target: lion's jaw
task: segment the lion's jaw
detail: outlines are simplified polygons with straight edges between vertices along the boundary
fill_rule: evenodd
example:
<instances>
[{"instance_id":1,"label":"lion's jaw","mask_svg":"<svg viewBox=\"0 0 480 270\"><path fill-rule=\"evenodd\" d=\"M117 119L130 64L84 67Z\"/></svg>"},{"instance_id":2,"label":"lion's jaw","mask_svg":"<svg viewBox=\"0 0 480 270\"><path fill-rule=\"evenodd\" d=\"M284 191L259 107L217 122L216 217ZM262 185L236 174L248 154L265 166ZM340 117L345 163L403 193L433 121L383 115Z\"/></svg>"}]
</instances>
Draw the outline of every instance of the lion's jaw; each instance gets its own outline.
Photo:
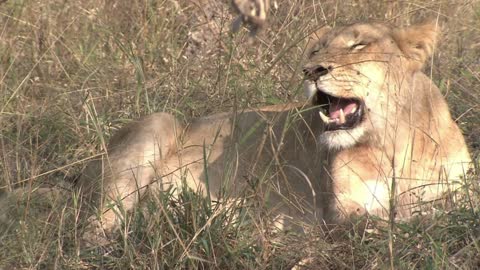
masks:
<instances>
[{"instance_id":1,"label":"lion's jaw","mask_svg":"<svg viewBox=\"0 0 480 270\"><path fill-rule=\"evenodd\" d=\"M360 65L356 67L354 73L368 74L367 71L378 70L374 76L364 76L361 78L355 78L351 75L340 75L335 78L335 72L331 77L328 75L323 78L316 81L306 80L304 85L306 94L310 98L313 105L318 108L318 112L323 122L324 128L323 132L319 135L319 140L320 144L332 150L339 150L353 147L367 142L371 143L377 139L381 138L384 132L378 132L386 129L389 124L387 119L395 118L390 115L390 111L385 109L392 100L386 95L389 75L384 74L385 67L379 67L376 63Z\"/></svg>"},{"instance_id":2,"label":"lion's jaw","mask_svg":"<svg viewBox=\"0 0 480 270\"><path fill-rule=\"evenodd\" d=\"M359 112L359 104L346 100L330 107L330 104L324 104L323 98L320 97L322 89L328 89L327 87L323 86L318 81L305 80L304 84L305 94L311 101L313 106L317 107L320 118L324 123L324 131L319 134L319 143L333 150L351 147L358 143L365 134L365 128L363 127L363 123L356 124L351 128L345 128L332 130L328 130L329 122L334 126L341 123L347 122L345 111L364 114L363 112ZM359 103L361 102L363 107L363 103L359 99ZM362 114L360 117L364 117Z\"/></svg>"}]
</instances>

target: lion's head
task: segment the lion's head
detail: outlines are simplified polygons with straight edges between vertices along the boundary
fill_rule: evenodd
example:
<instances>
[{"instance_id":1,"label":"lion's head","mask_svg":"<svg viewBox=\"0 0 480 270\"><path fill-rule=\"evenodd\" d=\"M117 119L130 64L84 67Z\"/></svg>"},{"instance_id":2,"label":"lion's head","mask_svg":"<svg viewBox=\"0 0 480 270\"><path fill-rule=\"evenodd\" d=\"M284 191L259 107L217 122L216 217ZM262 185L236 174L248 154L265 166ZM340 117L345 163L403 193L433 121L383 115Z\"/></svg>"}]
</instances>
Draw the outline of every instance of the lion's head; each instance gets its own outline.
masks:
<instances>
[{"instance_id":1,"label":"lion's head","mask_svg":"<svg viewBox=\"0 0 480 270\"><path fill-rule=\"evenodd\" d=\"M323 28L316 33L314 40L307 51L307 62L304 67L306 92L313 104L320 107L320 115L325 125L325 132L319 137L322 143L332 149L347 148L362 142L376 140L385 140L391 130L395 130L399 123L411 118L416 97L419 93L415 93L415 85L423 64L432 52L436 39L436 27L434 23L418 25L405 28L392 28L383 24L366 24L362 23L333 29ZM422 114L412 116L422 118Z\"/></svg>"}]
</instances>

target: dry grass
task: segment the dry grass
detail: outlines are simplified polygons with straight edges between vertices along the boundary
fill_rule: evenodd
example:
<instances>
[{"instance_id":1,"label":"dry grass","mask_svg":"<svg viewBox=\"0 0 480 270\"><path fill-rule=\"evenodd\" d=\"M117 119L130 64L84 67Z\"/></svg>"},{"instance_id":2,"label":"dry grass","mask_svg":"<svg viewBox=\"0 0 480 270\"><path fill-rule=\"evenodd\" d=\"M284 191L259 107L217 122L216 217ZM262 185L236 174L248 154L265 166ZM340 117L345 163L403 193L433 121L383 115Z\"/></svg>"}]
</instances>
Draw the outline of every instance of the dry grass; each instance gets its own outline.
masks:
<instances>
[{"instance_id":1,"label":"dry grass","mask_svg":"<svg viewBox=\"0 0 480 270\"><path fill-rule=\"evenodd\" d=\"M443 24L445 31L428 70L446 96L475 157L480 150L480 3L476 1L317 1L280 1L270 14L269 30L261 33L250 47L246 31L235 34L230 33L231 12L222 1L107 1L91 0L56 1L7 0L0 3L0 195L22 186L28 188L70 180L82 172L86 161L103 153L109 136L132 118L158 111L167 111L186 121L194 117L235 108L253 107L302 99L300 67L305 35L320 25L370 20L387 21L400 25L430 17L438 17ZM264 220L247 199L234 205L213 204L192 191L184 190L176 200L169 193L155 194L145 201L143 209L129 215L124 232L108 250L90 250L81 248L77 223L79 202L73 193L71 201L61 196L49 201L30 197L1 206L0 227L0 269L44 269L125 268L147 269L289 269L302 258L313 257L317 269L356 269L389 268L388 232L378 225L372 233L362 235L343 230L341 241L333 242L320 228L307 234L259 232ZM471 196L464 196L448 212L440 210L432 217L396 224L393 239L394 264L397 269L446 269L454 268L473 269L480 266L478 174L469 176ZM245 218L232 219L234 215Z\"/></svg>"}]
</instances>

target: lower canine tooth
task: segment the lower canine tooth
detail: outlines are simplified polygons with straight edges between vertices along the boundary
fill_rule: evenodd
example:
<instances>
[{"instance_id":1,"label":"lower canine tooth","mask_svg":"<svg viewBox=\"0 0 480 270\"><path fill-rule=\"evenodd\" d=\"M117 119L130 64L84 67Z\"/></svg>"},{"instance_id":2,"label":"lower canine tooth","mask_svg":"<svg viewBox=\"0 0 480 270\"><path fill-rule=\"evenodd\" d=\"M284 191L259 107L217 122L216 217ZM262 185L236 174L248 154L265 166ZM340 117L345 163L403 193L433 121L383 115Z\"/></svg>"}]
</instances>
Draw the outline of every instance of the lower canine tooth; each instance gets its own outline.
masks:
<instances>
[{"instance_id":1,"label":"lower canine tooth","mask_svg":"<svg viewBox=\"0 0 480 270\"><path fill-rule=\"evenodd\" d=\"M346 122L345 115L343 109L340 109L339 122L340 124L344 124Z\"/></svg>"},{"instance_id":2,"label":"lower canine tooth","mask_svg":"<svg viewBox=\"0 0 480 270\"><path fill-rule=\"evenodd\" d=\"M319 115L322 120L325 124L329 124L330 122L330 118L324 114L320 111L319 110Z\"/></svg>"}]
</instances>

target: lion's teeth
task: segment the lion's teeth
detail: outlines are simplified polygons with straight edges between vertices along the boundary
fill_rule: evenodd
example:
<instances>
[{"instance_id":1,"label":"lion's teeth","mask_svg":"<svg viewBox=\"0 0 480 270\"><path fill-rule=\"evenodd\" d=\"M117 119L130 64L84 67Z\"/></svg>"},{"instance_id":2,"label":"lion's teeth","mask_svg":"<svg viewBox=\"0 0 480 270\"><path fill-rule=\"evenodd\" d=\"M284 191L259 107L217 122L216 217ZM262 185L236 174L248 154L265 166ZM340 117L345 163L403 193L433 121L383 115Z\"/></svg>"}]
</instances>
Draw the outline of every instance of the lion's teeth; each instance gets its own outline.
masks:
<instances>
[{"instance_id":1,"label":"lion's teeth","mask_svg":"<svg viewBox=\"0 0 480 270\"><path fill-rule=\"evenodd\" d=\"M311 81L306 81L308 80L304 81L304 92L307 99L309 99L313 97L317 91L317 88L315 83Z\"/></svg>"},{"instance_id":2,"label":"lion's teeth","mask_svg":"<svg viewBox=\"0 0 480 270\"><path fill-rule=\"evenodd\" d=\"M350 114L352 114L356 112L357 108L357 106L354 106L351 111Z\"/></svg>"},{"instance_id":3,"label":"lion's teeth","mask_svg":"<svg viewBox=\"0 0 480 270\"><path fill-rule=\"evenodd\" d=\"M346 122L345 115L343 109L340 109L339 120L339 124L344 124Z\"/></svg>"},{"instance_id":4,"label":"lion's teeth","mask_svg":"<svg viewBox=\"0 0 480 270\"><path fill-rule=\"evenodd\" d=\"M330 118L323 113L324 112L319 111L319 115L321 119L325 124L329 124L330 122Z\"/></svg>"}]
</instances>

